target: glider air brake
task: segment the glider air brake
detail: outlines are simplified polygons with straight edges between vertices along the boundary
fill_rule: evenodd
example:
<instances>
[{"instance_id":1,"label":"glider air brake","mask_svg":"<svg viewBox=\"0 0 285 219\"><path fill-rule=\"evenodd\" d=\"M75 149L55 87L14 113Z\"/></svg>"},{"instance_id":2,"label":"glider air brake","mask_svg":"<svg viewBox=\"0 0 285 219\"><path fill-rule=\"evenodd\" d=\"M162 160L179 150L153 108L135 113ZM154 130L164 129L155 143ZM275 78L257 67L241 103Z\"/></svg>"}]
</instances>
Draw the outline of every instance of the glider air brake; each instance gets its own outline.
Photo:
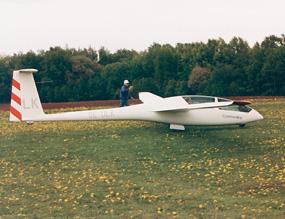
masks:
<instances>
[{"instance_id":1,"label":"glider air brake","mask_svg":"<svg viewBox=\"0 0 285 219\"><path fill-rule=\"evenodd\" d=\"M234 124L243 126L247 123L259 120L264 118L256 111L248 106L249 102L237 102L227 99L217 97L189 95L190 96L179 96L163 98L148 92L141 92L138 97L143 103L125 107L106 109L78 111L50 114L44 113L35 83L33 75L38 70L34 69L21 69L13 72L11 100L10 115L10 121L18 122L22 121L30 123L36 121L59 121L82 120L138 120L160 122L170 124L170 129L185 130L184 125L229 125Z\"/></svg>"}]
</instances>

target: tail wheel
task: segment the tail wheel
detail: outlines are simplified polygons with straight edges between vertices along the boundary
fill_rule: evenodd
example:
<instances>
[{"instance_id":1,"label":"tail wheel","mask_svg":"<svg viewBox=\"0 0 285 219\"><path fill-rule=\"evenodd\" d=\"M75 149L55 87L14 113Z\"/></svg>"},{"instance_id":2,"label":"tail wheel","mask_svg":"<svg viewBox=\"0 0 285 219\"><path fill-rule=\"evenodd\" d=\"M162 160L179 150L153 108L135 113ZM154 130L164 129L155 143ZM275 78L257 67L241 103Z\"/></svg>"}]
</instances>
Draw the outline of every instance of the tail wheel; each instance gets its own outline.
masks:
<instances>
[{"instance_id":1,"label":"tail wheel","mask_svg":"<svg viewBox=\"0 0 285 219\"><path fill-rule=\"evenodd\" d=\"M241 128L245 127L246 124L240 124L239 127Z\"/></svg>"}]
</instances>

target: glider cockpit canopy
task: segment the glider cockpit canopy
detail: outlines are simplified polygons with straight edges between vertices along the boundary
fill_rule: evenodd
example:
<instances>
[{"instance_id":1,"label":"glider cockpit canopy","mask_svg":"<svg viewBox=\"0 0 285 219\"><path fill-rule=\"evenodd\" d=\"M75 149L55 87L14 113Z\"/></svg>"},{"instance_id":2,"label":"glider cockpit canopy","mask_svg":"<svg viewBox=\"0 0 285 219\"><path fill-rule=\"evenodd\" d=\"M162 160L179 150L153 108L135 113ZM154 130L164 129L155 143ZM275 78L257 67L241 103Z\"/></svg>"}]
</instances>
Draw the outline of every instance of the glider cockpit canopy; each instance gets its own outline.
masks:
<instances>
[{"instance_id":1,"label":"glider cockpit canopy","mask_svg":"<svg viewBox=\"0 0 285 219\"><path fill-rule=\"evenodd\" d=\"M194 104L211 103L232 102L232 100L224 98L208 96L194 95L186 95L181 97L190 105ZM219 107L221 110L236 111L245 112L249 112L253 109L246 105L250 104L250 102L246 101L233 101L233 103L227 106Z\"/></svg>"},{"instance_id":2,"label":"glider cockpit canopy","mask_svg":"<svg viewBox=\"0 0 285 219\"><path fill-rule=\"evenodd\" d=\"M229 102L233 101L228 99L222 98L209 96L193 95L184 95L186 96L182 96L185 101L189 104L197 104L206 103L223 102Z\"/></svg>"}]
</instances>

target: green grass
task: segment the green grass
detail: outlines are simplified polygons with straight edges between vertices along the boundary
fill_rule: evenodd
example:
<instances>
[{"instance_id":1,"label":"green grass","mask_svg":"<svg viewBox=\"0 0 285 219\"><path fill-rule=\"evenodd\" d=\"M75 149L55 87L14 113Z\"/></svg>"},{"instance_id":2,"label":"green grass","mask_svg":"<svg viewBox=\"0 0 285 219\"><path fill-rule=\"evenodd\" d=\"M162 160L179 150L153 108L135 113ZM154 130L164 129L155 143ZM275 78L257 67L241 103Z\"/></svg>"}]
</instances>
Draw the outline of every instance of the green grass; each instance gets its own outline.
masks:
<instances>
[{"instance_id":1,"label":"green grass","mask_svg":"<svg viewBox=\"0 0 285 219\"><path fill-rule=\"evenodd\" d=\"M169 130L167 125L143 122L69 122L24 124L7 122L8 113L0 112L0 216L22 216L32 218L52 217L139 218L256 218L285 218L285 100L256 101L253 106L263 114L265 119L241 128L236 126L218 127L188 127L185 132L174 132Z\"/></svg>"}]
</instances>

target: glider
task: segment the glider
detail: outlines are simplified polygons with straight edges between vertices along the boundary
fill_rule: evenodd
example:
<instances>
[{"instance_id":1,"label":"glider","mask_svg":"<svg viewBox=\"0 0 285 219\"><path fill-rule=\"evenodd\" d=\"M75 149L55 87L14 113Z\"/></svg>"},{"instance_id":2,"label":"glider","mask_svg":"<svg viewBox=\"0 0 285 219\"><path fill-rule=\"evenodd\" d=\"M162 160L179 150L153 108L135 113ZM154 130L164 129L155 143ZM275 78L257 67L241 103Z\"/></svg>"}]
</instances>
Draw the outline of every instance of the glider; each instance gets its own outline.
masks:
<instances>
[{"instance_id":1,"label":"glider","mask_svg":"<svg viewBox=\"0 0 285 219\"><path fill-rule=\"evenodd\" d=\"M143 102L140 104L118 108L92 110L78 111L50 114L44 113L33 76L37 69L21 69L13 72L11 100L10 113L10 121L17 122L23 121L29 123L37 121L54 121L87 120L138 120L160 122L170 124L170 129L179 130L185 130L185 125L238 125L243 126L247 123L263 119L262 115L255 110L248 106L249 102L241 101L240 102L218 97L190 95L186 96L177 96L164 98L148 92L143 92L139 93L139 99Z\"/></svg>"}]
</instances>

